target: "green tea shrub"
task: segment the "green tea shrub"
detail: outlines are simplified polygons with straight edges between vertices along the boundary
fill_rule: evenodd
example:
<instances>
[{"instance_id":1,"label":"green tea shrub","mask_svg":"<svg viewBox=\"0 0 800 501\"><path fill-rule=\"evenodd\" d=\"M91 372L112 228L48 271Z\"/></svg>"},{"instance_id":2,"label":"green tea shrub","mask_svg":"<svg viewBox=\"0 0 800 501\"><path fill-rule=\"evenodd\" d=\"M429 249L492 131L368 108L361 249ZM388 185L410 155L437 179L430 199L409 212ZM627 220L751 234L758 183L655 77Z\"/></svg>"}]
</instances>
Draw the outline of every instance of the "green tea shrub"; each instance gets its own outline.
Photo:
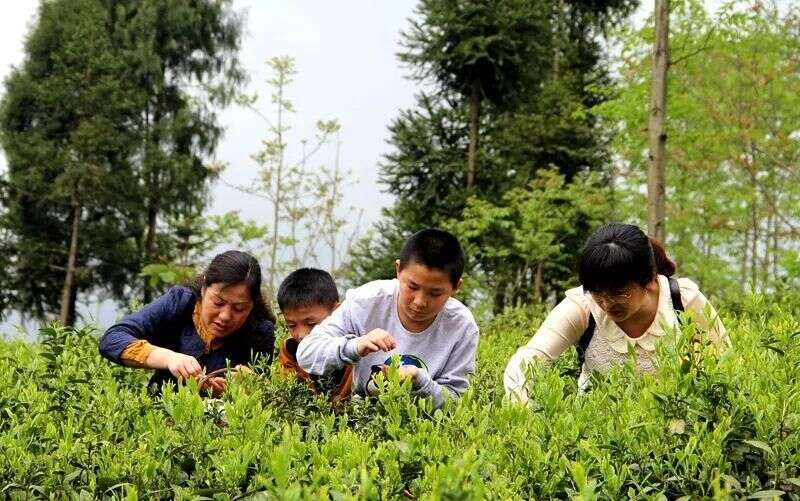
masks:
<instances>
[{"instance_id":1,"label":"green tea shrub","mask_svg":"<svg viewBox=\"0 0 800 501\"><path fill-rule=\"evenodd\" d=\"M631 364L593 378L590 392L578 393L575 375L576 359L572 351L550 367L534 367L531 400L526 408L503 401L502 372L513 351L528 340L546 312L539 307L519 308L483 321L477 371L465 396L435 412L428 401L415 401L394 370L389 372L383 392L376 398L354 397L342 410L335 410L328 400L269 366L232 380L223 399L201 398L194 381L154 398L146 389L147 371L126 369L107 362L97 354L97 333L91 328L69 330L54 326L44 327L36 344L11 339L0 342L0 371L5 377L0 389L0 498L108 499L454 499L571 498L584 499L771 498L800 499L800 337L800 297L741 299L724 320L735 347L723 353L691 343L697 332L691 318L658 349L658 373L654 376L636 374Z\"/></svg>"}]
</instances>

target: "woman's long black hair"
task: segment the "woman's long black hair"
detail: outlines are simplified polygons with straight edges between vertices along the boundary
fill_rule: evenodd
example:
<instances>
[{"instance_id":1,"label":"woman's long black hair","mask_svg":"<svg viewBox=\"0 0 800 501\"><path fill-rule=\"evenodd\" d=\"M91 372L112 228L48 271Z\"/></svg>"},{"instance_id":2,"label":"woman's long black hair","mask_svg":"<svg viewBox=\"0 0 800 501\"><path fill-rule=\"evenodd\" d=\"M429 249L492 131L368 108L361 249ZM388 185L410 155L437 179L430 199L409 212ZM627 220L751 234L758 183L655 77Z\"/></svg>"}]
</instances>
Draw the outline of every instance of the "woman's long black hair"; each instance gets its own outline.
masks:
<instances>
[{"instance_id":1,"label":"woman's long black hair","mask_svg":"<svg viewBox=\"0 0 800 501\"><path fill-rule=\"evenodd\" d=\"M245 252L234 250L230 250L216 255L204 272L186 285L195 293L199 299L202 289L216 283L227 284L246 284L253 302L253 308L248 318L248 322L265 319L275 324L276 318L263 296L261 288L262 279L261 268L257 260L251 255Z\"/></svg>"},{"instance_id":2,"label":"woman's long black hair","mask_svg":"<svg viewBox=\"0 0 800 501\"><path fill-rule=\"evenodd\" d=\"M676 264L669 259L662 245L657 241L649 237L636 225L613 223L603 226L590 236L583 250L579 267L579 278L584 290L593 292L608 291L619 291L632 282L643 287L650 283L656 273L670 277L676 272Z\"/></svg>"}]
</instances>

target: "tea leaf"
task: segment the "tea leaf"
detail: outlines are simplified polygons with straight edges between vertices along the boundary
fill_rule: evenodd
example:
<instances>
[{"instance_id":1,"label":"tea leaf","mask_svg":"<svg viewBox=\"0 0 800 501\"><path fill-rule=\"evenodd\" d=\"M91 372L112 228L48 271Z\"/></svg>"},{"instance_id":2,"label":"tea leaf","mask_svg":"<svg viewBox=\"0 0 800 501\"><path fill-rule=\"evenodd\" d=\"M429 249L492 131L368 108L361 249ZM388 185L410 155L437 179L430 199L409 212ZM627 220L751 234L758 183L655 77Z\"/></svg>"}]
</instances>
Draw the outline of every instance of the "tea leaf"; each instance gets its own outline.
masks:
<instances>
[{"instance_id":1,"label":"tea leaf","mask_svg":"<svg viewBox=\"0 0 800 501\"><path fill-rule=\"evenodd\" d=\"M768 453L773 456L774 452L769 445L761 441L753 440L743 440L743 442Z\"/></svg>"},{"instance_id":2,"label":"tea leaf","mask_svg":"<svg viewBox=\"0 0 800 501\"><path fill-rule=\"evenodd\" d=\"M758 491L746 497L746 499L780 499L786 492L779 490L761 490L763 491Z\"/></svg>"}]
</instances>

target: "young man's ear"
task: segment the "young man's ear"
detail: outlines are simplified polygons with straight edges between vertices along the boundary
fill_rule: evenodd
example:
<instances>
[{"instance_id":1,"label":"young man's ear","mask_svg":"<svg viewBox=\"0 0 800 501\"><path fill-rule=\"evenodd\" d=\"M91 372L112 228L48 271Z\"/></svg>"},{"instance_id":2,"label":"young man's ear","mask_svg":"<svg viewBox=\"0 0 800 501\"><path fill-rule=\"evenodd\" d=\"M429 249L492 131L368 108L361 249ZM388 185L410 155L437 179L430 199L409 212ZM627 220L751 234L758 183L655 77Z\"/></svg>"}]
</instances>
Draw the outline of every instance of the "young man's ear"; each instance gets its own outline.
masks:
<instances>
[{"instance_id":1,"label":"young man's ear","mask_svg":"<svg viewBox=\"0 0 800 501\"><path fill-rule=\"evenodd\" d=\"M455 296L455 295L461 288L463 284L463 278L459 278L459 279L455 287L454 288L452 293L451 296Z\"/></svg>"},{"instance_id":2,"label":"young man's ear","mask_svg":"<svg viewBox=\"0 0 800 501\"><path fill-rule=\"evenodd\" d=\"M399 276L401 269L401 263L399 259L396 259L394 265L395 263L395 267L396 277L399 278Z\"/></svg>"},{"instance_id":3,"label":"young man's ear","mask_svg":"<svg viewBox=\"0 0 800 501\"><path fill-rule=\"evenodd\" d=\"M343 303L339 302L336 302L332 308L331 311L331 313L337 309Z\"/></svg>"}]
</instances>

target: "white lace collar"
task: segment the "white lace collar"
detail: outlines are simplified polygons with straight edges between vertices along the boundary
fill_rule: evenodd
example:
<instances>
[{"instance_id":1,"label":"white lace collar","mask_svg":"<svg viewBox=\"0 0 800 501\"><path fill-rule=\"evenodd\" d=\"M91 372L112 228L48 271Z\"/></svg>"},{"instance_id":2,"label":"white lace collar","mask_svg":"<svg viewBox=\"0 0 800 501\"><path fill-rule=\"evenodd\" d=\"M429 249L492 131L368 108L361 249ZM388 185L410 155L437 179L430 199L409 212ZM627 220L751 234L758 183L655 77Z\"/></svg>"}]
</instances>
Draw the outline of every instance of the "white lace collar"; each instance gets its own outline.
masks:
<instances>
[{"instance_id":1,"label":"white lace collar","mask_svg":"<svg viewBox=\"0 0 800 501\"><path fill-rule=\"evenodd\" d=\"M603 337L614 350L619 353L627 353L629 345L639 346L649 352L654 352L657 339L664 336L677 325L677 318L672 303L668 279L662 275L658 275L659 287L659 297L657 314L651 326L639 338L631 338L605 313L589 294L584 294L582 286L566 292L573 297L580 295L581 299L594 317L596 323L595 334Z\"/></svg>"}]
</instances>

